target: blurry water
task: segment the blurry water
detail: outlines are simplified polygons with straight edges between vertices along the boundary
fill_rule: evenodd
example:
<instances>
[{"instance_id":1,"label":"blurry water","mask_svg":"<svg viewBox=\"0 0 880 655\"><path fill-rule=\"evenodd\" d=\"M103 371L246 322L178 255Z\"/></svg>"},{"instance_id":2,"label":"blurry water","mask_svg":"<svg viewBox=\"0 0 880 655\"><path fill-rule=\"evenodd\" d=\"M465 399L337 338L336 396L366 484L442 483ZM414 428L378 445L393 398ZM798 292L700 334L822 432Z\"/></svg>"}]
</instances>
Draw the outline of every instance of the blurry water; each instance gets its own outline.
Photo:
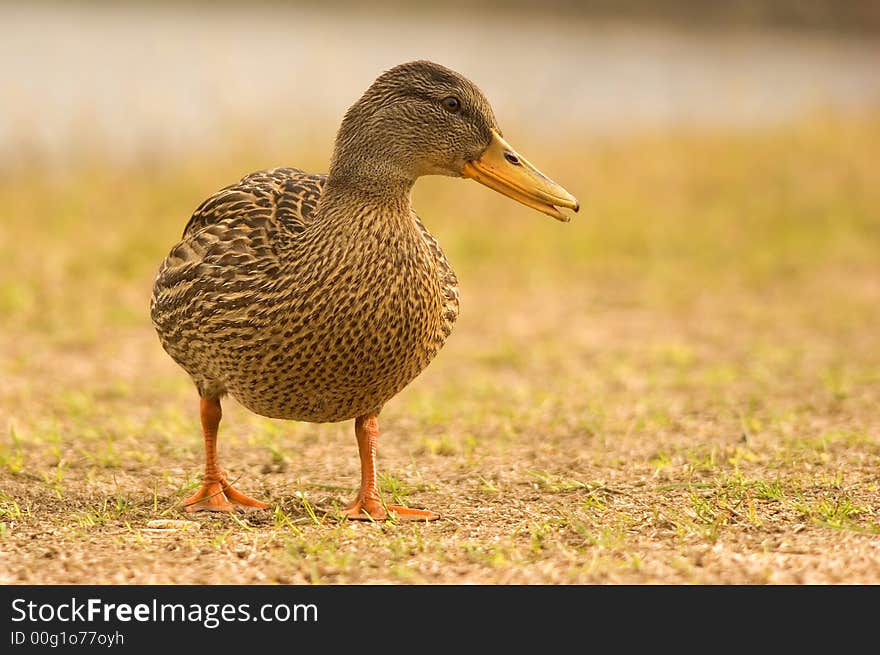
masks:
<instances>
[{"instance_id":1,"label":"blurry water","mask_svg":"<svg viewBox=\"0 0 880 655\"><path fill-rule=\"evenodd\" d=\"M121 154L168 148L194 148L224 138L223 126L250 120L250 132L268 140L280 130L292 135L318 129L322 138L331 136L344 111L379 72L403 61L427 57L465 73L487 92L503 127L526 121L531 131L558 137L572 124L582 131L599 132L684 123L766 124L815 108L850 108L880 103L880 42L833 36L677 30L670 28L483 15L402 15L322 11L264 6L253 9L204 5L201 9L32 5L0 6L0 161L33 150L57 156L96 141Z\"/></svg>"}]
</instances>

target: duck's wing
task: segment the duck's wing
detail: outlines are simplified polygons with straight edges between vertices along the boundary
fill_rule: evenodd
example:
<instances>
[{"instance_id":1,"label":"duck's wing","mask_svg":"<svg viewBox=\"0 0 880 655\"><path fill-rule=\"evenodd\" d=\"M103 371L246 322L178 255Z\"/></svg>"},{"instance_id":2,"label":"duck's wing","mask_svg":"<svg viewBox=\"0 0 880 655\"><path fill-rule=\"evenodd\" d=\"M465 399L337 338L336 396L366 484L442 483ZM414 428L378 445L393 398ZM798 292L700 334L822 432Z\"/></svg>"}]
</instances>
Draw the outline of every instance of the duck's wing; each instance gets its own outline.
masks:
<instances>
[{"instance_id":1,"label":"duck's wing","mask_svg":"<svg viewBox=\"0 0 880 655\"><path fill-rule=\"evenodd\" d=\"M159 271L158 287L172 287L198 275L207 275L220 279L241 278L271 273L262 269L277 267L280 257L278 251L310 223L321 195L326 176L309 174L294 168L277 168L253 173L210 196L196 208L185 228L180 242L170 252Z\"/></svg>"},{"instance_id":2,"label":"duck's wing","mask_svg":"<svg viewBox=\"0 0 880 655\"><path fill-rule=\"evenodd\" d=\"M290 259L292 251L289 247L312 219L324 186L325 176L308 174L293 168L279 168L250 174L235 184L220 190L204 201L195 211L186 226L181 240L173 247L160 267L153 289L151 313L160 333L175 334L182 329L177 323L189 320L208 320L202 314L253 304L253 295L269 295L272 284L279 279L282 262Z\"/></svg>"},{"instance_id":3,"label":"duck's wing","mask_svg":"<svg viewBox=\"0 0 880 655\"><path fill-rule=\"evenodd\" d=\"M294 233L302 231L309 222L320 197L326 180L326 175L309 174L294 168L277 168L249 174L236 183L220 190L205 200L193 213L183 232L183 239L209 226L227 223L231 227L246 227L248 222L263 224L267 221L277 221L280 227Z\"/></svg>"}]
</instances>

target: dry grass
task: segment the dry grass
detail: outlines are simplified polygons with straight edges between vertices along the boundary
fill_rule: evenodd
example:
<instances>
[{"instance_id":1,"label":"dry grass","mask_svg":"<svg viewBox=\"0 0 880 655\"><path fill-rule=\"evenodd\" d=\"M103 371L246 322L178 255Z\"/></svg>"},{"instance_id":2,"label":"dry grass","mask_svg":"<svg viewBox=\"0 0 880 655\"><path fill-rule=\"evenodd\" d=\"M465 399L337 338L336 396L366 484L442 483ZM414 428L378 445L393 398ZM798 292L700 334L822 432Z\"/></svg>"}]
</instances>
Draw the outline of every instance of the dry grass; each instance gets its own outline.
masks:
<instances>
[{"instance_id":1,"label":"dry grass","mask_svg":"<svg viewBox=\"0 0 880 655\"><path fill-rule=\"evenodd\" d=\"M385 409L380 464L386 496L442 512L444 519L432 525L338 523L325 515L354 492L358 469L352 426L296 424L259 418L227 400L221 435L221 458L243 491L272 501L274 510L247 516L183 516L175 506L197 481L202 460L194 391L186 377L160 349L146 313L155 268L202 197L249 170L288 162L320 171L327 157L318 150L301 157L292 143L267 152L205 153L189 162L155 162L121 170L97 157L67 175L45 174L37 164L8 172L0 183L0 522L0 583L476 582L481 583L880 583L880 224L880 116L811 119L758 133L657 134L610 142L574 138L566 146L517 141L519 148L580 197L585 210L569 225L560 225L472 184L450 180L423 180L416 190L416 207L443 244L461 279L464 312L449 344L428 370ZM148 522L167 518L194 520L189 529L153 528Z\"/></svg>"}]
</instances>

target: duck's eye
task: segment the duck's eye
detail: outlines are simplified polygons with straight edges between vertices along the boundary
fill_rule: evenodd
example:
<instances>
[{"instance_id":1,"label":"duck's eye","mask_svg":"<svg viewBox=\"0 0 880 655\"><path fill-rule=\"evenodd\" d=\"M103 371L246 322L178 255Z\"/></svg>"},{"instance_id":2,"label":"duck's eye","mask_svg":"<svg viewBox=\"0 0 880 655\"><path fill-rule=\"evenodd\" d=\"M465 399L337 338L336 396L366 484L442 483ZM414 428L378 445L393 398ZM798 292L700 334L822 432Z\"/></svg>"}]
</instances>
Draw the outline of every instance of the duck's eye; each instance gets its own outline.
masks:
<instances>
[{"instance_id":1,"label":"duck's eye","mask_svg":"<svg viewBox=\"0 0 880 655\"><path fill-rule=\"evenodd\" d=\"M461 106L459 99L453 96L450 96L443 99L442 102L443 108L452 113L456 113L460 110Z\"/></svg>"}]
</instances>

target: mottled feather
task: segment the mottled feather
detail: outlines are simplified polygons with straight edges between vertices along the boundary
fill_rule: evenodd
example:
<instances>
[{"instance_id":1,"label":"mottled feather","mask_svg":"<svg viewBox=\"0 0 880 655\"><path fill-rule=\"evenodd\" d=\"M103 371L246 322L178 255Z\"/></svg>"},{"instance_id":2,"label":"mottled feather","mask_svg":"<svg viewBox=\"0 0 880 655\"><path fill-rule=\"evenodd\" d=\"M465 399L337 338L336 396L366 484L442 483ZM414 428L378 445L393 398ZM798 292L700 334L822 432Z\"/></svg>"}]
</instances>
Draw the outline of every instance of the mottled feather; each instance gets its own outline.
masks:
<instances>
[{"instance_id":1,"label":"mottled feather","mask_svg":"<svg viewBox=\"0 0 880 655\"><path fill-rule=\"evenodd\" d=\"M401 224L389 225L376 209L368 206L348 218L347 234L334 233L332 221L318 210L327 178L291 168L278 168L254 173L212 195L195 210L178 244L173 247L157 274L151 305L152 319L164 348L191 376L203 396L218 397L228 392L254 412L273 417L314 421L339 421L377 411L427 366L450 333L458 312L457 280L440 247L415 214Z\"/></svg>"}]
</instances>

